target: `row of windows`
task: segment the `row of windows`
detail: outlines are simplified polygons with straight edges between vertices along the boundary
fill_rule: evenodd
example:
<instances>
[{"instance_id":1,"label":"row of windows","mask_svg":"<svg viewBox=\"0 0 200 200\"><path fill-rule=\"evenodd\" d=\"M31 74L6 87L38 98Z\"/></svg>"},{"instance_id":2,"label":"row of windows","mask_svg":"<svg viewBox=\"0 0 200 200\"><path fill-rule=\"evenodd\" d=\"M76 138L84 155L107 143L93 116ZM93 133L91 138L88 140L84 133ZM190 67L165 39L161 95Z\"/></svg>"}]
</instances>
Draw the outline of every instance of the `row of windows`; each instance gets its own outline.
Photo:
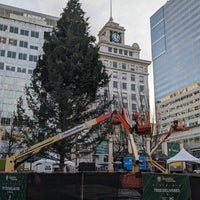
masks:
<instances>
[{"instance_id":1,"label":"row of windows","mask_svg":"<svg viewBox=\"0 0 200 200\"><path fill-rule=\"evenodd\" d=\"M185 126L190 127L191 127L199 125L199 119L198 121L199 115L200 114L194 114L192 115L187 115L187 117L184 117L184 121L185 120L187 125ZM163 123L162 126L162 131L163 133L167 131L163 129L166 127L168 127L169 123Z\"/></svg>"},{"instance_id":2,"label":"row of windows","mask_svg":"<svg viewBox=\"0 0 200 200\"><path fill-rule=\"evenodd\" d=\"M30 36L29 35L29 33L31 37L39 38L39 32L37 31L30 31L30 34L28 30L20 29L20 31L18 27L10 26L9 28L9 32L17 34L20 33L20 35ZM4 24L0 24L0 31L6 31L8 30L8 26Z\"/></svg>"},{"instance_id":3,"label":"row of windows","mask_svg":"<svg viewBox=\"0 0 200 200\"><path fill-rule=\"evenodd\" d=\"M110 61L110 62L107 60L103 60L102 62L105 67L112 67L118 69L129 70L133 72L137 72L146 73L148 72L147 67L141 66L137 66L130 64L132 65L126 64L128 63L123 63L114 61Z\"/></svg>"},{"instance_id":4,"label":"row of windows","mask_svg":"<svg viewBox=\"0 0 200 200\"><path fill-rule=\"evenodd\" d=\"M200 109L200 105L196 105L198 106L192 106L194 107L187 108L178 112L179 113L175 113L173 114L169 112L169 114L162 118L162 120L167 120L169 117L176 118L178 117L176 116L185 115L187 114L187 115L192 112L193 113L195 111L199 111ZM168 113L168 112L164 112L164 114ZM196 114L195 115L196 117Z\"/></svg>"},{"instance_id":5,"label":"row of windows","mask_svg":"<svg viewBox=\"0 0 200 200\"><path fill-rule=\"evenodd\" d=\"M175 93L170 95L170 97L172 100L168 103L163 104L161 107L163 108L167 107L172 106L177 103L178 103L179 108L181 104L182 105L185 100L192 98L191 100L188 100L188 104L189 103L188 105L192 104L197 102L199 100L200 90L195 91L191 93L187 94L183 96L179 96L181 97L179 98L174 99L175 96L180 95L185 91L184 90L181 92L181 89L178 94ZM194 87L189 88L188 86L188 89L185 90L186 91L189 89L191 89Z\"/></svg>"},{"instance_id":6,"label":"row of windows","mask_svg":"<svg viewBox=\"0 0 200 200\"><path fill-rule=\"evenodd\" d=\"M200 98L195 98L197 99L194 99L188 102L182 102L177 105L173 105L175 106L169 108L165 110L163 108L163 112L162 112L163 114L174 111L174 110L178 110L179 108L179 110L183 108L188 108L188 112L189 111L195 110L193 109L195 108L190 106L195 105L200 101Z\"/></svg>"},{"instance_id":7,"label":"row of windows","mask_svg":"<svg viewBox=\"0 0 200 200\"><path fill-rule=\"evenodd\" d=\"M15 39L13 39L9 38L8 41L8 45L17 46L18 45L18 41ZM24 48L28 48L28 43L29 42L20 40L19 42L19 46ZM0 44L6 44L7 40L7 38L5 37L0 37ZM30 49L38 50L38 46L32 45L30 45Z\"/></svg>"},{"instance_id":8,"label":"row of windows","mask_svg":"<svg viewBox=\"0 0 200 200\"><path fill-rule=\"evenodd\" d=\"M13 51L7 51L7 57L10 58L16 59L17 57L17 53ZM28 56L26 53L18 53L18 59L21 60L27 60L27 56ZM29 61L36 62L37 62L38 58L38 56L34 55L29 55L29 60ZM0 50L0 55L1 57L5 57L6 55L6 54L5 50Z\"/></svg>"},{"instance_id":9,"label":"row of windows","mask_svg":"<svg viewBox=\"0 0 200 200\"><path fill-rule=\"evenodd\" d=\"M113 87L114 89L118 89L119 87L119 82L117 81L113 81ZM121 87L123 90L127 90L127 86L128 84L124 82L122 82L121 85ZM132 91L136 91L136 84L130 84L131 90ZM144 92L144 85L139 85L139 92Z\"/></svg>"},{"instance_id":10,"label":"row of windows","mask_svg":"<svg viewBox=\"0 0 200 200\"><path fill-rule=\"evenodd\" d=\"M119 79L120 76L117 71L113 71L112 77L115 79ZM122 73L121 75L121 79L123 80L127 80L128 78L127 79L127 74L126 73ZM130 77L129 77L132 82L135 82L136 80L136 79L135 75L131 74ZM144 76L139 76L139 81L140 83L144 83Z\"/></svg>"},{"instance_id":11,"label":"row of windows","mask_svg":"<svg viewBox=\"0 0 200 200\"><path fill-rule=\"evenodd\" d=\"M122 99L126 99L127 101L128 97L129 94L125 92L122 92L121 97ZM116 99L120 98L119 97L119 93L117 91L113 91L113 97ZM130 95L132 101L136 101L136 94L135 93L131 93L131 97ZM140 95L140 98L143 99L144 97L144 95Z\"/></svg>"},{"instance_id":12,"label":"row of windows","mask_svg":"<svg viewBox=\"0 0 200 200\"><path fill-rule=\"evenodd\" d=\"M13 66L7 65L5 67L4 63L0 62L0 70L12 71L13 72L25 73L32 74L33 72L33 70L32 69L28 69L28 71L26 68Z\"/></svg>"},{"instance_id":13,"label":"row of windows","mask_svg":"<svg viewBox=\"0 0 200 200\"><path fill-rule=\"evenodd\" d=\"M138 58L138 57L139 56L137 52L137 56L135 55L136 54L131 51L119 49L110 47L108 47L108 52L111 53L113 52L114 53L127 56L133 57L134 56Z\"/></svg>"},{"instance_id":14,"label":"row of windows","mask_svg":"<svg viewBox=\"0 0 200 200\"><path fill-rule=\"evenodd\" d=\"M121 104L122 102L124 107L128 107L128 94L126 93L122 93L121 96L121 100L122 98ZM131 104L132 110L133 111L137 111L137 104L133 103ZM119 99L119 94L116 92L115 93L114 91L113 96L116 101ZM131 94L131 100L133 101L137 101L136 98L136 94ZM139 95L140 100L141 100L145 98L144 95Z\"/></svg>"}]
</instances>

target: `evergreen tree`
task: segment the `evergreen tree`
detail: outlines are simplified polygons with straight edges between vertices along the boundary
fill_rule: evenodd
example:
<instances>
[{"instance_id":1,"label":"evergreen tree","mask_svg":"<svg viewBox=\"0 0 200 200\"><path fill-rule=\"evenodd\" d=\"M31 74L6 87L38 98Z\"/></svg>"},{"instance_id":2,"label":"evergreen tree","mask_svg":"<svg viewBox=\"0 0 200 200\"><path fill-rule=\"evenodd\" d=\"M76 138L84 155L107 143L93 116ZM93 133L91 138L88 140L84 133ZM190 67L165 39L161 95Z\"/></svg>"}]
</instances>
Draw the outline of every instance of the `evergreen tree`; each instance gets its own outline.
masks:
<instances>
[{"instance_id":1,"label":"evergreen tree","mask_svg":"<svg viewBox=\"0 0 200 200\"><path fill-rule=\"evenodd\" d=\"M44 53L39 59L31 79L31 84L26 87L26 94L28 107L32 113L32 118L26 118L28 123L30 139L29 140L28 145L41 141L48 137L69 129L79 124L92 117L96 117L105 112L110 103L107 99L107 95L101 95L100 89L103 88L108 84L109 78L102 63L99 59L98 49L95 43L95 37L90 35L89 30L88 18L84 18L85 13L84 13L78 0L69 0L66 7L57 23L57 25L53 30L50 35L46 34L45 41L43 48ZM48 151L54 152L60 154L60 168L63 169L64 165L64 159L70 155L74 140L73 138L68 138L48 148ZM99 104L99 105L94 108L94 104Z\"/></svg>"}]
</instances>

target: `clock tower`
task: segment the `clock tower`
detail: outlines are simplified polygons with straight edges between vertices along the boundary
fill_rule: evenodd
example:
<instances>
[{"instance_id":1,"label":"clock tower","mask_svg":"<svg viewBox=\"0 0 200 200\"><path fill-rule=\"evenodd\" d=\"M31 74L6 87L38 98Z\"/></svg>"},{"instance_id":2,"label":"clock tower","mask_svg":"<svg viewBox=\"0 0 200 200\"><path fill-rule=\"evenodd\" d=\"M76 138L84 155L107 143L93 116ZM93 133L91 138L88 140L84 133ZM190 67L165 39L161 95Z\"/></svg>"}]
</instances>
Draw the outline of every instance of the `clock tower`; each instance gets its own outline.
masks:
<instances>
[{"instance_id":1,"label":"clock tower","mask_svg":"<svg viewBox=\"0 0 200 200\"><path fill-rule=\"evenodd\" d=\"M118 44L122 44L123 46L124 42L124 34L125 30L124 27L120 26L119 24L114 22L112 18L109 19L109 20L100 31L98 35L99 37L99 42L109 42Z\"/></svg>"}]
</instances>

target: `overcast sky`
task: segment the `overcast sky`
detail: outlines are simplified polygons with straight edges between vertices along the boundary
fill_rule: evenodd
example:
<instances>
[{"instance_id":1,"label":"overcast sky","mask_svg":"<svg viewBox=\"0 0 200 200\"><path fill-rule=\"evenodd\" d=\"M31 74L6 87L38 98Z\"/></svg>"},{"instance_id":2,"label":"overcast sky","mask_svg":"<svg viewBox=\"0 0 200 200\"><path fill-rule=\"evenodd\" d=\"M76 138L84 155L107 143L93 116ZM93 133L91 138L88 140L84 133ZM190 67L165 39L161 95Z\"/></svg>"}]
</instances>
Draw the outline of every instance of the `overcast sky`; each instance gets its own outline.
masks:
<instances>
[{"instance_id":1,"label":"overcast sky","mask_svg":"<svg viewBox=\"0 0 200 200\"><path fill-rule=\"evenodd\" d=\"M126 29L125 36L125 43L128 45L132 45L135 41L140 45L141 51L141 59L151 60L150 30L150 17L161 7L168 1L166 0L112 0L112 16L114 21L118 23ZM89 21L90 26L91 34L97 37L97 35L100 30L110 18L110 0L79 0L82 4L82 9L86 12L85 16L90 18ZM0 3L17 7L34 11L42 13L59 17L67 3L67 0L0 0Z\"/></svg>"},{"instance_id":2,"label":"overcast sky","mask_svg":"<svg viewBox=\"0 0 200 200\"><path fill-rule=\"evenodd\" d=\"M80 0L80 3L82 3L82 8L85 13L85 16L90 18L89 22L91 34L95 36L98 41L97 35L101 28L106 24L110 17L112 13L113 20L118 23L126 29L125 36L125 41L126 45L131 45L136 42L138 43L141 49L140 58L146 60L151 60L151 50L150 27L150 17L160 8L168 1L166 0L112 0L112 12L110 8L110 0ZM0 3L17 7L38 12L59 17L67 3L68 0L0 0ZM150 91L153 95L152 76L152 65L149 70L150 74L149 81L150 79Z\"/></svg>"}]
</instances>

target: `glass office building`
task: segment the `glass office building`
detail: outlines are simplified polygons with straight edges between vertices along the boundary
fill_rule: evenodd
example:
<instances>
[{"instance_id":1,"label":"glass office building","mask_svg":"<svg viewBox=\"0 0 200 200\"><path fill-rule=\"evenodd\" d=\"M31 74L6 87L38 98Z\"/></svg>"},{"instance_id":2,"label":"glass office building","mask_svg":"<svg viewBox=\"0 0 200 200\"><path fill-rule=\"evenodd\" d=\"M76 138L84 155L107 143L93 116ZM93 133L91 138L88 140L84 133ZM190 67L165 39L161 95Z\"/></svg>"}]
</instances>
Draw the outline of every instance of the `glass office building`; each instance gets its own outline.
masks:
<instances>
[{"instance_id":1,"label":"glass office building","mask_svg":"<svg viewBox=\"0 0 200 200\"><path fill-rule=\"evenodd\" d=\"M177 141L184 140L185 145L189 148L193 148L193 150L200 147L200 69L200 1L198 0L191 1L181 0L170 0L154 14L150 17L152 53L154 77L154 85L156 105L157 123L159 128L158 131L162 133L167 132L171 121L178 118L184 119L189 131L180 134L176 133L171 140Z\"/></svg>"},{"instance_id":2,"label":"glass office building","mask_svg":"<svg viewBox=\"0 0 200 200\"><path fill-rule=\"evenodd\" d=\"M152 52L154 75L155 92L155 96L156 100L162 100L162 97L166 96L166 95L183 88L189 85L200 81L200 13L200 1L196 0L192 1L174 0L169 1L152 16L150 20L151 24L151 32Z\"/></svg>"}]
</instances>

